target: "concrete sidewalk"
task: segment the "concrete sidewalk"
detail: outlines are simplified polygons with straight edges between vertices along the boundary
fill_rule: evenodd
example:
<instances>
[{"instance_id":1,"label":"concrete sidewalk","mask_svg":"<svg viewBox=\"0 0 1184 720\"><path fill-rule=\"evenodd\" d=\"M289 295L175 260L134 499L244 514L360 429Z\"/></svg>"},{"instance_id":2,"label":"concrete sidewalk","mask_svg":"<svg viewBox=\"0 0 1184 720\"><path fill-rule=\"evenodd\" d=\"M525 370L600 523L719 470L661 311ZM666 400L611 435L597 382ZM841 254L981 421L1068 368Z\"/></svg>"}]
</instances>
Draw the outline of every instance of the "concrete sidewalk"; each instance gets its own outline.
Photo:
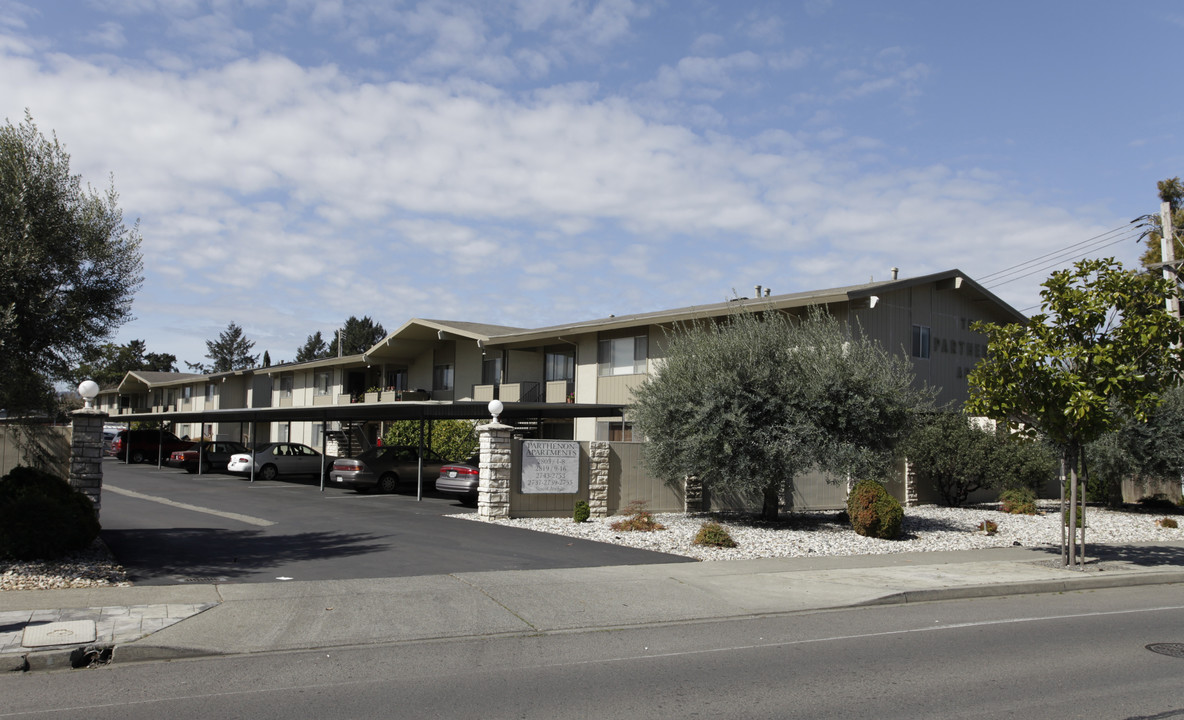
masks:
<instances>
[{"instance_id":1,"label":"concrete sidewalk","mask_svg":"<svg viewBox=\"0 0 1184 720\"><path fill-rule=\"evenodd\" d=\"M6 670L71 668L97 661L122 662L527 633L616 628L648 624L733 618L869 605L1184 582L1184 543L1090 547L1091 559L1086 572L1060 568L1058 550L1019 548L843 557L797 558L528 571L490 572L363 580L0 592L0 667Z\"/></svg>"}]
</instances>

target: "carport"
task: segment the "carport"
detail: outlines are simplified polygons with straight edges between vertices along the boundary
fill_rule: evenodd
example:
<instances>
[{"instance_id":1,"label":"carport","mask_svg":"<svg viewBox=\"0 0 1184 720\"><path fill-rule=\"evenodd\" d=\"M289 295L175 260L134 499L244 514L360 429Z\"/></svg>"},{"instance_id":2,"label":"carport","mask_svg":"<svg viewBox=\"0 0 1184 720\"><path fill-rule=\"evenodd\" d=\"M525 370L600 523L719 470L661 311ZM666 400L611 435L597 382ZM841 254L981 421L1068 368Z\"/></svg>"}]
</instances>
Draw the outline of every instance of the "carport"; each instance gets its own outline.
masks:
<instances>
[{"instance_id":1,"label":"carport","mask_svg":"<svg viewBox=\"0 0 1184 720\"><path fill-rule=\"evenodd\" d=\"M141 412L126 416L120 416L112 421L126 423L130 429L131 422L157 421L163 434L163 423L198 422L203 428L206 422L247 424L249 428L249 444L254 453L256 424L263 422L322 422L327 429L330 422L348 423L378 421L419 421L419 448L420 464L417 481L417 499L422 499L423 479L424 430L429 421L459 419L478 420L490 417L488 403L476 401L397 401L385 403L358 403L302 407L273 407L171 412ZM542 403L510 402L504 404L498 420L510 424L518 421L559 419L619 417L624 420L624 405L614 404ZM320 453L326 456L327 432L322 432ZM324 492L325 470L322 465L320 488ZM163 450L158 455L158 468L163 464ZM254 482L254 462L250 479Z\"/></svg>"}]
</instances>

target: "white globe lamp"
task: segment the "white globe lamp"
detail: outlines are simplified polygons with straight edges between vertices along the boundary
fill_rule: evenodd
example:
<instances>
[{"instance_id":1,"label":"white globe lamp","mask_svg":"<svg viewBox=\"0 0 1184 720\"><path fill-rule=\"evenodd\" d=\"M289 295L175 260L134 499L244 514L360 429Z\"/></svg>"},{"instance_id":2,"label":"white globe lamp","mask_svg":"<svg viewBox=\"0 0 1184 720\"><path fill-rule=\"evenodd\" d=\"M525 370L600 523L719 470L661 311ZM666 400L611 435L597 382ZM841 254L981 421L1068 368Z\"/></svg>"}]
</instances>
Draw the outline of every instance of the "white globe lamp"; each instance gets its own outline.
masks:
<instances>
[{"instance_id":1,"label":"white globe lamp","mask_svg":"<svg viewBox=\"0 0 1184 720\"><path fill-rule=\"evenodd\" d=\"M487 407L493 419L494 424L499 422L499 416L504 409L504 404L499 400L495 399L490 401Z\"/></svg>"},{"instance_id":2,"label":"white globe lamp","mask_svg":"<svg viewBox=\"0 0 1184 720\"><path fill-rule=\"evenodd\" d=\"M92 408L92 402L99 392L99 388L98 384L91 380L84 380L78 387L78 392L84 401L84 407L88 409Z\"/></svg>"}]
</instances>

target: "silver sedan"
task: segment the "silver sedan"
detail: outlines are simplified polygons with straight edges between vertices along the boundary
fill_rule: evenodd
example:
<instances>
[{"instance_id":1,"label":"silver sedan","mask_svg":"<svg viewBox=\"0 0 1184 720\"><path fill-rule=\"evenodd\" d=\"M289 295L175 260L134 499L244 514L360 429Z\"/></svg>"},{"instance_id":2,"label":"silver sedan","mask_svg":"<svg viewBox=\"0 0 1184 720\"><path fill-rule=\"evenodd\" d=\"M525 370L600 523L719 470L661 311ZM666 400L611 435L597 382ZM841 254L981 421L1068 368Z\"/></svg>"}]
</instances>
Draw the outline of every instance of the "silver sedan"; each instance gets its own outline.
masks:
<instances>
[{"instance_id":1,"label":"silver sedan","mask_svg":"<svg viewBox=\"0 0 1184 720\"><path fill-rule=\"evenodd\" d=\"M309 446L297 443L277 442L264 446L253 454L241 453L232 456L227 466L227 472L238 474L251 474L253 461L255 476L263 480L273 480L282 475L320 475L323 470L327 471L336 458L332 456L323 455Z\"/></svg>"}]
</instances>

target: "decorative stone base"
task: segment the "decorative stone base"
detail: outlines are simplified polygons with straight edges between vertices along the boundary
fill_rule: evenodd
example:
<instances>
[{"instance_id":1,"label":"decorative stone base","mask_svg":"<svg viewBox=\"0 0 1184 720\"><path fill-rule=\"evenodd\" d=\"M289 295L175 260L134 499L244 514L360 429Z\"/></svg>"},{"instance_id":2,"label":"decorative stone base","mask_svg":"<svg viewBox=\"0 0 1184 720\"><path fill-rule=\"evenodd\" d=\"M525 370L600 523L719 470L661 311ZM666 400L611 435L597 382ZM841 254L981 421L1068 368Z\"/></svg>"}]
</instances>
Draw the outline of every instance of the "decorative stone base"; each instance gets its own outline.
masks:
<instances>
[{"instance_id":1,"label":"decorative stone base","mask_svg":"<svg viewBox=\"0 0 1184 720\"><path fill-rule=\"evenodd\" d=\"M107 414L97 410L85 408L72 413L73 427L69 476L70 485L86 494L94 504L97 516L101 509L103 429Z\"/></svg>"},{"instance_id":2,"label":"decorative stone base","mask_svg":"<svg viewBox=\"0 0 1184 720\"><path fill-rule=\"evenodd\" d=\"M591 441L589 445L590 466L589 471L589 500L590 518L604 518L608 516L609 475L610 467L610 444L605 441Z\"/></svg>"},{"instance_id":3,"label":"decorative stone base","mask_svg":"<svg viewBox=\"0 0 1184 720\"><path fill-rule=\"evenodd\" d=\"M483 518L496 519L510 518L511 464L511 433L514 427L498 423L487 423L476 428L480 442L479 487L478 492L478 515Z\"/></svg>"}]
</instances>

